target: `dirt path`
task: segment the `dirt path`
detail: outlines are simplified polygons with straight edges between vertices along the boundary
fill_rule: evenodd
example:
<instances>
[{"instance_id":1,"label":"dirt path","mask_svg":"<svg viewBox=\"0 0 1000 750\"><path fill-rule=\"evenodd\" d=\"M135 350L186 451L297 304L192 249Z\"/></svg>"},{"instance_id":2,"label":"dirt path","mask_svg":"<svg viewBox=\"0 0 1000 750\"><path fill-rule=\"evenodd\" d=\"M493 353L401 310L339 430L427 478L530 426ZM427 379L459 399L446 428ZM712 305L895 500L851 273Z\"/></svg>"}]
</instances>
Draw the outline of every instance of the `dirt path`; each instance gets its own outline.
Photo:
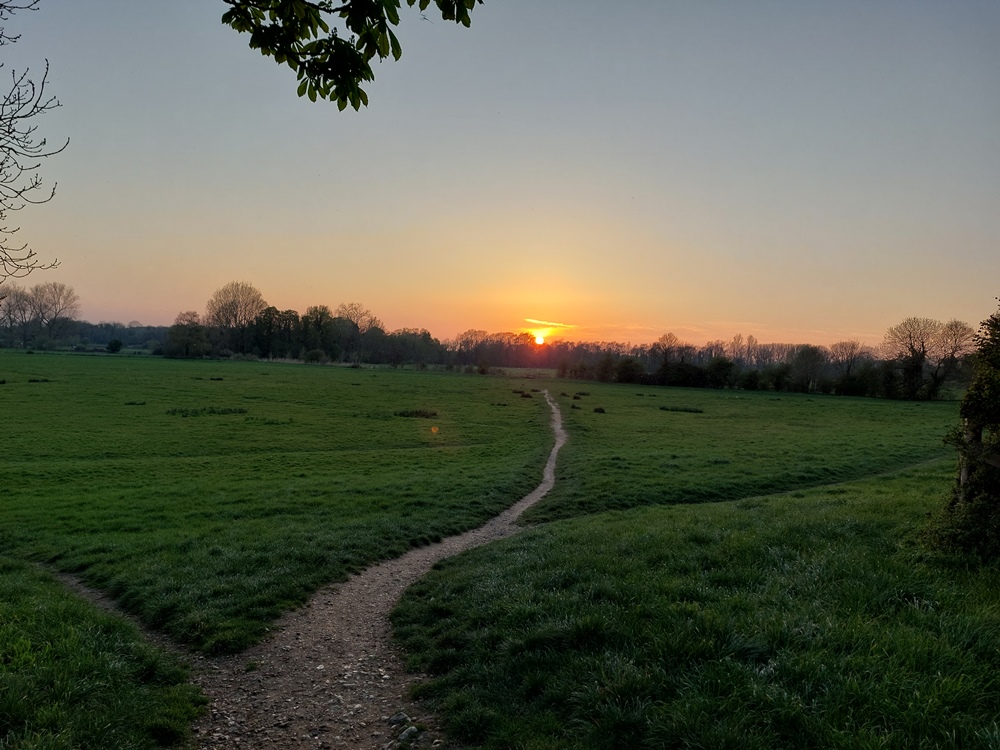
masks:
<instances>
[{"instance_id":1,"label":"dirt path","mask_svg":"<svg viewBox=\"0 0 1000 750\"><path fill-rule=\"evenodd\" d=\"M273 637L231 658L195 658L196 681L210 700L209 711L195 727L195 744L201 748L348 748L358 750L398 747L402 741L420 746L446 747L439 730L426 708L408 699L409 688L420 678L404 672L399 653L392 643L388 616L406 588L429 571L436 561L520 531L513 521L553 487L556 456L566 439L558 406L546 390L545 397L552 412L551 425L557 439L545 466L542 483L530 494L481 527L430 546L415 549L401 557L369 569L343 583L331 585L318 591L307 605L278 621Z\"/></svg>"}]
</instances>

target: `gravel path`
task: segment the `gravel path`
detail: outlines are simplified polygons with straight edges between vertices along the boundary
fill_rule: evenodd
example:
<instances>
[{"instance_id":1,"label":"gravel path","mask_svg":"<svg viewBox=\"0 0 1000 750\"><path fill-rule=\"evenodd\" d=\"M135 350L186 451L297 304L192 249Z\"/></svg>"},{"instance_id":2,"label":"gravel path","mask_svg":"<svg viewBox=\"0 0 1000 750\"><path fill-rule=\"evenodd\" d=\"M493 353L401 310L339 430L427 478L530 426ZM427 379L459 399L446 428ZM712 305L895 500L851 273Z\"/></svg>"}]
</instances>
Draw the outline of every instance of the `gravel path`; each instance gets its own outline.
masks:
<instances>
[{"instance_id":1,"label":"gravel path","mask_svg":"<svg viewBox=\"0 0 1000 750\"><path fill-rule=\"evenodd\" d=\"M194 728L197 748L345 748L365 750L403 746L448 747L427 707L408 699L409 689L420 677L406 673L392 639L388 616L406 588L428 572L437 561L521 530L513 522L553 487L556 456L566 439L558 406L546 390L544 394L552 412L551 424L556 440L544 469L543 481L535 490L482 527L412 551L399 558L375 566L341 584L333 584L318 591L308 604L276 622L273 636L237 655L223 658L194 657L195 680L210 700L209 710Z\"/></svg>"}]
</instances>

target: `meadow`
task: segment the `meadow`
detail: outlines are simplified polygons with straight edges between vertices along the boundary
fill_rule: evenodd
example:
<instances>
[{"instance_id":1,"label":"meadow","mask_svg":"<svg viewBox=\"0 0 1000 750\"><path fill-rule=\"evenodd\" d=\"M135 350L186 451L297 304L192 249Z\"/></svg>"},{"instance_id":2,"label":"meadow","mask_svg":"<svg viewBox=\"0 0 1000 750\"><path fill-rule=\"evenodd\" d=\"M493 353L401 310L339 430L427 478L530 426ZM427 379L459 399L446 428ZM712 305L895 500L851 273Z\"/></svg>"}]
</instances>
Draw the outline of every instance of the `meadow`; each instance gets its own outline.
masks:
<instances>
[{"instance_id":1,"label":"meadow","mask_svg":"<svg viewBox=\"0 0 1000 750\"><path fill-rule=\"evenodd\" d=\"M162 630L178 643L209 653L238 651L261 637L278 614L303 602L317 587L411 548L478 525L535 487L552 441L544 399L520 399L503 380L430 373L239 362L185 362L135 357L90 357L0 352L0 410L5 454L0 473L0 554L18 572L12 585L25 586L23 562L75 576L105 592L147 626ZM5 712L0 718L0 747L142 747L151 734L110 746L92 734L75 734L63 744L24 744L31 733L51 725L44 710L30 722ZM24 700L17 681L37 676L46 657L2 664L0 700ZM72 695L53 687L53 705L77 704L86 715L105 681L96 677ZM31 619L25 614L4 619L5 638L34 643ZM32 582L43 599L58 587L32 567ZM37 644L58 671L59 657ZM37 682L31 693L47 694Z\"/></svg>"},{"instance_id":2,"label":"meadow","mask_svg":"<svg viewBox=\"0 0 1000 750\"><path fill-rule=\"evenodd\" d=\"M278 614L303 602L316 587L408 549L477 525L534 487L552 440L540 387L557 395L570 437L558 464L556 488L527 518L538 528L447 562L409 592L397 614L397 630L416 665L437 675L427 688L454 735L468 744L492 747L793 747L795 737L819 747L918 747L902 737L925 736L928 748L950 731L970 748L996 743L997 607L995 577L936 558L917 544L919 530L946 495L953 464L940 438L956 419L956 403L913 404L838 398L659 389L508 377L280 364L0 353L0 421L6 453L0 472L0 583L15 592L0 623L0 645L30 656L0 660L0 747L151 747L176 741L199 702L175 658L148 649L132 626L118 622L108 643L109 618L67 594L48 571L70 573L110 595L136 618L189 648L211 653L238 651L262 636ZM94 711L125 699L139 702L140 723ZM83 680L61 645L95 655ZM52 635L41 636L35 612L52 611ZM9 710L26 694L44 696L20 714ZM134 654L99 666L99 654Z\"/></svg>"},{"instance_id":3,"label":"meadow","mask_svg":"<svg viewBox=\"0 0 1000 750\"><path fill-rule=\"evenodd\" d=\"M619 386L588 386L586 394L561 398L570 436L553 491L527 515L534 520L557 519L515 537L447 560L407 592L393 616L397 636L410 655L410 666L434 676L420 691L437 705L452 736L470 747L505 748L997 748L1000 743L1000 581L997 570L937 554L922 544L922 534L947 497L956 461L942 449L941 436L955 417L955 404L912 404L669 389L652 393Z\"/></svg>"},{"instance_id":4,"label":"meadow","mask_svg":"<svg viewBox=\"0 0 1000 750\"><path fill-rule=\"evenodd\" d=\"M928 510L939 505L951 468L940 463L882 477L794 493L698 506L664 506L612 512L549 524L445 562L408 592L394 617L398 635L411 656L411 666L435 675L421 693L437 703L451 735L469 746L499 748L996 748L1000 742L1000 577L995 569L970 569L933 558L916 544Z\"/></svg>"},{"instance_id":5,"label":"meadow","mask_svg":"<svg viewBox=\"0 0 1000 750\"><path fill-rule=\"evenodd\" d=\"M531 521L546 521L608 510L650 505L729 500L856 479L947 455L941 439L957 420L957 404L946 402L904 402L873 399L679 388L645 388L623 385L587 384L584 390L570 388L553 383L573 443L561 458L556 488L527 516Z\"/></svg>"}]
</instances>

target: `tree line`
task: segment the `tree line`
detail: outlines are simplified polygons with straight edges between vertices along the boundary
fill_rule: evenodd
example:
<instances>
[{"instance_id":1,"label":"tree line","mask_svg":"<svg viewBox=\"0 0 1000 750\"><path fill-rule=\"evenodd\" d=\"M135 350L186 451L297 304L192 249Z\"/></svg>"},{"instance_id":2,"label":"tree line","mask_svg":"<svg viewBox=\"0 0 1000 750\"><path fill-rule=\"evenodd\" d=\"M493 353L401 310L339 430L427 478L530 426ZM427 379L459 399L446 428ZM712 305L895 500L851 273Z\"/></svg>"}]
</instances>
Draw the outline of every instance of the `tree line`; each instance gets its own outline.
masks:
<instances>
[{"instance_id":1,"label":"tree line","mask_svg":"<svg viewBox=\"0 0 1000 750\"><path fill-rule=\"evenodd\" d=\"M28 288L15 284L5 285L0 296L0 327L5 345L9 347L17 346L24 348L31 346L44 347L50 344L54 345L70 336L80 311L80 300L73 287L57 282L43 282Z\"/></svg>"},{"instance_id":2,"label":"tree line","mask_svg":"<svg viewBox=\"0 0 1000 750\"><path fill-rule=\"evenodd\" d=\"M965 322L911 317L888 329L880 346L871 347L851 339L828 345L768 343L741 334L695 346L668 332L650 345L635 345L612 342L554 342L538 345L530 333L468 330L449 341L440 341L423 328L388 331L382 321L360 302L310 306L303 312L271 306L251 283L235 280L218 289L207 301L204 312L182 311L168 328L109 322L94 324L79 321L80 299L70 286L50 281L28 288L7 284L0 302L0 346L27 348L139 348L170 357L245 357L334 363L439 366L485 373L501 368L553 368L559 377L629 384L781 391L922 400L939 398L948 386L965 387L971 378L975 331Z\"/></svg>"},{"instance_id":3,"label":"tree line","mask_svg":"<svg viewBox=\"0 0 1000 750\"><path fill-rule=\"evenodd\" d=\"M949 382L961 388L971 379L974 330L965 322L954 320L945 323L927 318L911 317L888 329L880 346L871 348L854 339L837 342L828 347L809 344L762 343L752 335L737 334L731 339L710 341L700 348L683 342L670 332L648 346L624 347L616 344L574 345L556 365L559 376L635 384L782 391L923 400L938 399Z\"/></svg>"},{"instance_id":4,"label":"tree line","mask_svg":"<svg viewBox=\"0 0 1000 750\"><path fill-rule=\"evenodd\" d=\"M333 310L327 305L309 306L302 315L294 310L281 310L267 303L259 290L247 282L233 281L217 290L208 301L203 315L194 310L180 313L168 330L163 352L168 357L226 357L241 356L269 359L297 359L309 362L335 362L401 365L405 364L420 365L444 364L446 348L425 329L406 329L387 332L382 321L360 302L342 303Z\"/></svg>"}]
</instances>

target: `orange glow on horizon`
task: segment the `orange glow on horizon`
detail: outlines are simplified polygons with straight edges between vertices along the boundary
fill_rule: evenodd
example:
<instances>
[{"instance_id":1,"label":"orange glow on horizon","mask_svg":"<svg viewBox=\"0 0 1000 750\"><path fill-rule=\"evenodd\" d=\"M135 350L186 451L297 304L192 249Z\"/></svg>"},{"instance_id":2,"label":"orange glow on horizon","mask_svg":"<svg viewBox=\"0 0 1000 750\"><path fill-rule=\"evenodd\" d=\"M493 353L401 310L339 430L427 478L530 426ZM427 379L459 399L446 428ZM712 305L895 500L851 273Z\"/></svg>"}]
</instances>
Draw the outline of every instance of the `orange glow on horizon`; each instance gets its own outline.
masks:
<instances>
[{"instance_id":1,"label":"orange glow on horizon","mask_svg":"<svg viewBox=\"0 0 1000 750\"><path fill-rule=\"evenodd\" d=\"M532 318L524 318L525 322L536 324L544 327L523 329L533 337L536 345L541 346L556 332L572 329L577 327L576 325L556 322Z\"/></svg>"}]
</instances>

